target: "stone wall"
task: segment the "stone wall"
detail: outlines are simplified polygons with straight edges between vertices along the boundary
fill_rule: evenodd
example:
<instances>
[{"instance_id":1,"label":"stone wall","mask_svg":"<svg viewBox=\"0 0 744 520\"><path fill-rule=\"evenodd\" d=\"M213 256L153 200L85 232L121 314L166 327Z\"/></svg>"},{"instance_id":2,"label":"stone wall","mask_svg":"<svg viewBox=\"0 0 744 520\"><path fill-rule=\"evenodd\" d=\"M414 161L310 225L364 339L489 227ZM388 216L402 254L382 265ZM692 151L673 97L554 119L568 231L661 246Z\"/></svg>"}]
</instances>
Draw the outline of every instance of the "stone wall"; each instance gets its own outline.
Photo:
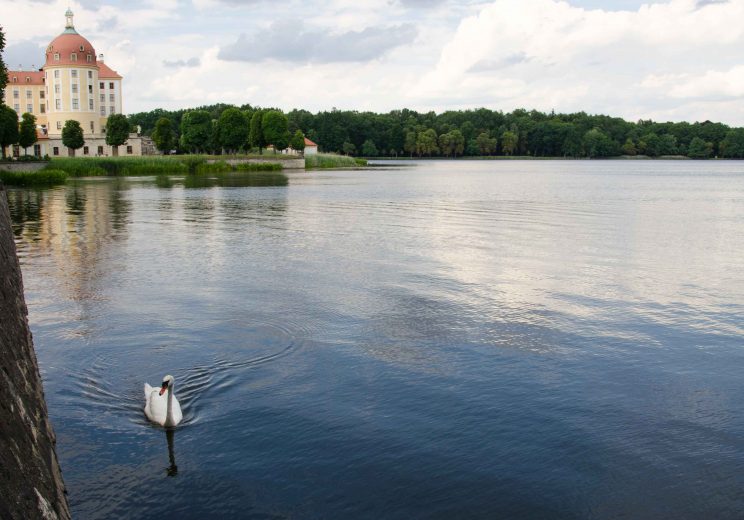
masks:
<instances>
[{"instance_id":1,"label":"stone wall","mask_svg":"<svg viewBox=\"0 0 744 520\"><path fill-rule=\"evenodd\" d=\"M41 380L28 323L20 268L16 254L5 190L0 186L0 519L68 519L70 515L55 449L55 437L48 418Z\"/></svg>"}]
</instances>

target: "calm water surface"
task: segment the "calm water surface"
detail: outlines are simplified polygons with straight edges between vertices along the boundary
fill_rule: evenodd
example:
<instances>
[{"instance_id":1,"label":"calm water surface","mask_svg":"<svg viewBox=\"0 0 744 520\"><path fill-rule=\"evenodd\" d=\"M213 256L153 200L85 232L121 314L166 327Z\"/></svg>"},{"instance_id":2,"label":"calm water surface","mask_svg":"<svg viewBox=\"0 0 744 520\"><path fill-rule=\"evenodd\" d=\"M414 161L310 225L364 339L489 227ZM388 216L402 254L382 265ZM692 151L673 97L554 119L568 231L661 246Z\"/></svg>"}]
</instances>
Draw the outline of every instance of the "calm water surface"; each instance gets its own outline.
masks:
<instances>
[{"instance_id":1,"label":"calm water surface","mask_svg":"<svg viewBox=\"0 0 744 520\"><path fill-rule=\"evenodd\" d=\"M153 178L81 180L53 190L9 192L36 346L72 509L77 518L204 518L217 515L239 518L602 518L743 518L744 501L744 162L454 162L440 161L394 169L297 173L275 186ZM143 382L158 383L166 373L174 374L185 421L172 435L147 423L143 414Z\"/></svg>"}]
</instances>

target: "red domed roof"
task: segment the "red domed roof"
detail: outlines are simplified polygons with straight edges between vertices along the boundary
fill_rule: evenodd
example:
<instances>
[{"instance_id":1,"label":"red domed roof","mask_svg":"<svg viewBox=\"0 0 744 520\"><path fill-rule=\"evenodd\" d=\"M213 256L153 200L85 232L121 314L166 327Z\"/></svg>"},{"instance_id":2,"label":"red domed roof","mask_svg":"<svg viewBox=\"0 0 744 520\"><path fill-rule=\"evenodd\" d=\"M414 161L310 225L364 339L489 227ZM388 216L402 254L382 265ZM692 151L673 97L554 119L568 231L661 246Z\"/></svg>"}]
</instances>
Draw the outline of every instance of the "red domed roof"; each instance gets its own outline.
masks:
<instances>
[{"instance_id":1,"label":"red domed roof","mask_svg":"<svg viewBox=\"0 0 744 520\"><path fill-rule=\"evenodd\" d=\"M73 30L67 29L66 31L55 38L48 46L46 52L46 66L65 65L96 66L96 55L95 50L89 41Z\"/></svg>"}]
</instances>

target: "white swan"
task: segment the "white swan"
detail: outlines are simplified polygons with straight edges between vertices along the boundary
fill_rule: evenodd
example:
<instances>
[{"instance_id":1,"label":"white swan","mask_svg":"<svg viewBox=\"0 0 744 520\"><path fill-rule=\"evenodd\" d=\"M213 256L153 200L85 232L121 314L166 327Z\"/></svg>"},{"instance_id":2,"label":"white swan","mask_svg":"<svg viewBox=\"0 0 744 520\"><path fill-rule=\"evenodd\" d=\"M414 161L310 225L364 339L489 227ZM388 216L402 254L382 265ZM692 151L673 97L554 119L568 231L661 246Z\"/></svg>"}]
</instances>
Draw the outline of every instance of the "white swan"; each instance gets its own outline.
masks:
<instances>
[{"instance_id":1,"label":"white swan","mask_svg":"<svg viewBox=\"0 0 744 520\"><path fill-rule=\"evenodd\" d=\"M173 427L180 423L183 417L181 409L178 401L173 393L174 379L172 375L165 375L160 389L158 390L145 383L144 388L146 401L144 412L149 420L164 427ZM167 397L162 396L167 390Z\"/></svg>"}]
</instances>

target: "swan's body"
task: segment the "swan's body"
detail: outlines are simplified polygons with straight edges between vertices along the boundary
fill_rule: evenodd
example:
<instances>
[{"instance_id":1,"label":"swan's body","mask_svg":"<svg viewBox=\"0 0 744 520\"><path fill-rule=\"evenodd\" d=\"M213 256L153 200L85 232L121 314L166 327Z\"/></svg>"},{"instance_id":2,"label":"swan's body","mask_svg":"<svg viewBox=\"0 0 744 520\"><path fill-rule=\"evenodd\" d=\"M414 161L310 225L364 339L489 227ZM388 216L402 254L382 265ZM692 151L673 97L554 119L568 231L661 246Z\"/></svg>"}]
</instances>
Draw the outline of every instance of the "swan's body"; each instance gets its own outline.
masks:
<instances>
[{"instance_id":1,"label":"swan's body","mask_svg":"<svg viewBox=\"0 0 744 520\"><path fill-rule=\"evenodd\" d=\"M146 402L144 410L145 414L150 421L165 427L173 427L180 423L183 417L180 405L174 394L173 389L174 378L168 374L164 379L160 389L154 388L145 382L144 389Z\"/></svg>"}]
</instances>

